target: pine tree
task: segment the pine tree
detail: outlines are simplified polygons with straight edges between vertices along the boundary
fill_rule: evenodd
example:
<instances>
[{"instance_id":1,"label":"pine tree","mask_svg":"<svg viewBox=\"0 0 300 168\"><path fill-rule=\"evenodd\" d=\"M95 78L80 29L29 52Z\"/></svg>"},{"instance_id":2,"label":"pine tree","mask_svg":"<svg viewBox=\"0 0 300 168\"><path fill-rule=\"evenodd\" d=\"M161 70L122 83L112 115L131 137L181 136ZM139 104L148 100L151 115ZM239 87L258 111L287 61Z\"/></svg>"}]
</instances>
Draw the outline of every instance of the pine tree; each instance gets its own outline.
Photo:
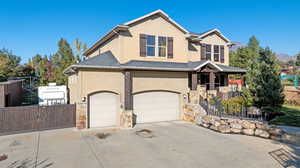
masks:
<instances>
[{"instance_id":1,"label":"pine tree","mask_svg":"<svg viewBox=\"0 0 300 168\"><path fill-rule=\"evenodd\" d=\"M254 58L258 56L260 48L259 43L255 36L252 36L249 40L247 46L239 48L235 51L231 51L229 54L230 62L230 66L233 66L242 68L246 68L250 66L251 62Z\"/></svg>"},{"instance_id":2,"label":"pine tree","mask_svg":"<svg viewBox=\"0 0 300 168\"><path fill-rule=\"evenodd\" d=\"M281 84L279 67L277 63L276 56L268 47L264 49L260 49L259 56L252 61L251 65L248 70L246 77L246 82L248 87L245 92L250 93L251 98L255 106L260 108L267 107L272 107L281 106L284 101L283 88Z\"/></svg>"},{"instance_id":3,"label":"pine tree","mask_svg":"<svg viewBox=\"0 0 300 168\"><path fill-rule=\"evenodd\" d=\"M74 58L73 52L69 44L65 39L61 38L58 43L58 45L59 49L58 49L57 53L52 56L51 60L54 66L54 72L55 82L59 85L63 85L67 84L67 77L63 72L67 67L75 63L76 61L75 56Z\"/></svg>"},{"instance_id":4,"label":"pine tree","mask_svg":"<svg viewBox=\"0 0 300 168\"><path fill-rule=\"evenodd\" d=\"M260 48L259 43L259 41L255 38L257 37L253 36L249 39L248 46L248 47L254 56L257 56L259 53Z\"/></svg>"}]
</instances>

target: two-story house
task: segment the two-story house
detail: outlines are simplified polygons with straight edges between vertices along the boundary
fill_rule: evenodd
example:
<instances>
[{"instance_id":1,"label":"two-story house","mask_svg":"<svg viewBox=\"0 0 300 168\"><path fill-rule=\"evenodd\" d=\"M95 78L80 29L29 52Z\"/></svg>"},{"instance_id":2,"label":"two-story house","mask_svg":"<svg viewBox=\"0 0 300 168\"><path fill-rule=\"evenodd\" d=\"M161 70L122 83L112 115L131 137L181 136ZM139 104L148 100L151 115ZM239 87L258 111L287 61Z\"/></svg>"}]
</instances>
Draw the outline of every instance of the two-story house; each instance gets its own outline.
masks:
<instances>
[{"instance_id":1,"label":"two-story house","mask_svg":"<svg viewBox=\"0 0 300 168\"><path fill-rule=\"evenodd\" d=\"M64 71L69 77L68 83L70 98L70 103L77 103L77 124L83 123L87 127L126 126L131 127L133 123L140 123L164 121L177 120L181 119L184 105L189 102L192 96L207 96L207 93L214 94L218 91L226 91L228 84L228 74L239 73L245 73L245 70L229 66L229 48L232 44L219 30L215 29L202 33L194 33L190 32L171 19L167 14L160 10L159 10L115 27L101 38L91 47L84 53L88 59L78 64L71 66Z\"/></svg>"}]
</instances>

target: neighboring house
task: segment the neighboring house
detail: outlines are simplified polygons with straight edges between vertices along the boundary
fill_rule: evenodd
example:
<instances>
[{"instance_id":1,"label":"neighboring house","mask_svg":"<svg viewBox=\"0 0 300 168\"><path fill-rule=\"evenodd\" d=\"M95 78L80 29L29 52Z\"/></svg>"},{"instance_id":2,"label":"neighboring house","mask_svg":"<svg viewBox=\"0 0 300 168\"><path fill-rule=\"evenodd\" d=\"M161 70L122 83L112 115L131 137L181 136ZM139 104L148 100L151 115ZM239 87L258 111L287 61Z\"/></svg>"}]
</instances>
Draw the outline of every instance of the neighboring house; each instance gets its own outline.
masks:
<instances>
[{"instance_id":1,"label":"neighboring house","mask_svg":"<svg viewBox=\"0 0 300 168\"><path fill-rule=\"evenodd\" d=\"M0 107L7 107L14 106L18 106L22 104L22 99L23 91L22 84L23 80L11 80L4 82L0 82Z\"/></svg>"},{"instance_id":2,"label":"neighboring house","mask_svg":"<svg viewBox=\"0 0 300 168\"><path fill-rule=\"evenodd\" d=\"M228 91L228 74L245 73L245 70L238 68L229 66L229 48L232 44L219 30L215 29L202 33L191 33L177 23L161 10L159 10L123 24L118 25L105 35L84 53L88 59L78 64L71 66L64 71L69 77L70 103L77 103L77 123L85 123L87 127L95 127L116 126L131 127L133 123L142 123L175 120L181 119L184 105L201 96L206 97L210 95L215 95L219 91Z\"/></svg>"}]
</instances>

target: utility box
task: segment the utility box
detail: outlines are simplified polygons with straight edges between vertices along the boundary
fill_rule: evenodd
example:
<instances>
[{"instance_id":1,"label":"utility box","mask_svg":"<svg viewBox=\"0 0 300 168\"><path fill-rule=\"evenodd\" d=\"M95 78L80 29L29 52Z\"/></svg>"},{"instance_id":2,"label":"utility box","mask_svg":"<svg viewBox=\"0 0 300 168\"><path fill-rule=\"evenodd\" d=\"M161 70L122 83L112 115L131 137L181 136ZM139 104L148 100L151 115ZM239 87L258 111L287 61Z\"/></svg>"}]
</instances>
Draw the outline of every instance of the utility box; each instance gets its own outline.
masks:
<instances>
[{"instance_id":1,"label":"utility box","mask_svg":"<svg viewBox=\"0 0 300 168\"><path fill-rule=\"evenodd\" d=\"M48 86L44 86L38 87L38 91L39 105L44 106L62 104L67 104L68 99L67 89L66 85L58 86L54 83L50 83Z\"/></svg>"}]
</instances>

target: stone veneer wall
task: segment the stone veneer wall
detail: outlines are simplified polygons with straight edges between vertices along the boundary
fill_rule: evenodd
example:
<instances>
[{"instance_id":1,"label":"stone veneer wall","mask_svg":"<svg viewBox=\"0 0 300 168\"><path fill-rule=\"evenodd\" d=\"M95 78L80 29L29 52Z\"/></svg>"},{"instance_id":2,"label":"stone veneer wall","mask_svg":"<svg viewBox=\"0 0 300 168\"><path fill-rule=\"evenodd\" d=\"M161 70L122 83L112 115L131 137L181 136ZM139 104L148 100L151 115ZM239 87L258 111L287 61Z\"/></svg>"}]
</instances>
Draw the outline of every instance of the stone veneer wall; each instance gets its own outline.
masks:
<instances>
[{"instance_id":1,"label":"stone veneer wall","mask_svg":"<svg viewBox=\"0 0 300 168\"><path fill-rule=\"evenodd\" d=\"M125 110L125 111L121 113L120 120L120 127L123 128L133 128L133 121L134 117L133 112L132 110Z\"/></svg>"}]
</instances>

